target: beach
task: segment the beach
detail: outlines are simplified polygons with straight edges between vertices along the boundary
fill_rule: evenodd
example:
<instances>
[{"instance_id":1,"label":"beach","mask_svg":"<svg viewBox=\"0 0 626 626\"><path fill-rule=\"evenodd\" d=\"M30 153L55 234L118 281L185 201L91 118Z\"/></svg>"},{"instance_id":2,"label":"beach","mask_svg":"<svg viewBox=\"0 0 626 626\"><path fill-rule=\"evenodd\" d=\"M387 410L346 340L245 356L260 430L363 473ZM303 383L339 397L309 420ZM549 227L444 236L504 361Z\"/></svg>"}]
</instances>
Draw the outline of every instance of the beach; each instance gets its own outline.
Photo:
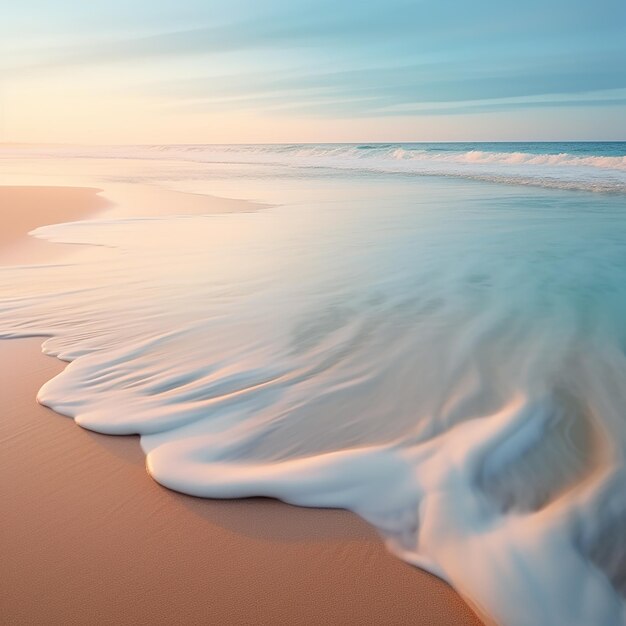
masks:
<instances>
[{"instance_id":1,"label":"beach","mask_svg":"<svg viewBox=\"0 0 626 626\"><path fill-rule=\"evenodd\" d=\"M0 525L2 584L0 588L0 622L4 624L164 624L168 623L281 624L480 624L478 619L454 590L435 576L408 565L388 552L375 529L350 511L297 508L268 498L221 501L185 496L160 486L146 474L145 458L136 436L113 437L92 432L34 402L39 387L65 368L61 361L41 354L42 337L0 341L3 374L0 383L0 445L0 495L6 507ZM32 240L25 233L38 226L104 215L115 216L114 193L107 196L97 188L27 187L0 188L2 264L22 264L60 258L60 251L72 252L67 246ZM156 206L153 199L176 193L178 211L214 213L253 210L249 204L152 189L145 206Z\"/></svg>"},{"instance_id":2,"label":"beach","mask_svg":"<svg viewBox=\"0 0 626 626\"><path fill-rule=\"evenodd\" d=\"M0 23L3 69L0 102L0 494L6 511L0 518L0 625L79 624L373 625L626 626L626 84L626 2L427 3L398 0L215 3L186 0L79 3L7 3Z\"/></svg>"}]
</instances>

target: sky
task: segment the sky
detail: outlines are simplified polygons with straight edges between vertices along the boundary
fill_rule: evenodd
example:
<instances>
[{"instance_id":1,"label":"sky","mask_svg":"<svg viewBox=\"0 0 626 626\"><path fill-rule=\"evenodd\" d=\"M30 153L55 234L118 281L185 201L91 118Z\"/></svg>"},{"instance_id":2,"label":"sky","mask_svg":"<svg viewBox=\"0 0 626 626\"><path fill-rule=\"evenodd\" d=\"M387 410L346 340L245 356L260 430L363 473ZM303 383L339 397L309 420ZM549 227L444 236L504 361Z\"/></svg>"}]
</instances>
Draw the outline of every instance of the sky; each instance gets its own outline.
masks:
<instances>
[{"instance_id":1,"label":"sky","mask_svg":"<svg viewBox=\"0 0 626 626\"><path fill-rule=\"evenodd\" d=\"M63 143L262 143L280 142L626 140L626 0L227 0L109 0L100 3L80 0L0 0L0 142Z\"/></svg>"}]
</instances>

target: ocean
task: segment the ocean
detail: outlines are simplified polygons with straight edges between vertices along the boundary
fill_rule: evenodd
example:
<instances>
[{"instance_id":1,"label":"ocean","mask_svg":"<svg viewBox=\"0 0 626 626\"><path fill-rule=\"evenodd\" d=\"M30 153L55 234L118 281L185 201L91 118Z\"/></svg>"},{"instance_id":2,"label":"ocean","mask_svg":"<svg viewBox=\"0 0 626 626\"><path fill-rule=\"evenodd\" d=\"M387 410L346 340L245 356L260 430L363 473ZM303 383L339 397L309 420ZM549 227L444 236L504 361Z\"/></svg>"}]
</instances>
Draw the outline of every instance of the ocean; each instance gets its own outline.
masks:
<instances>
[{"instance_id":1,"label":"ocean","mask_svg":"<svg viewBox=\"0 0 626 626\"><path fill-rule=\"evenodd\" d=\"M38 401L102 434L139 434L150 474L162 485L193 495L214 498L269 496L303 506L348 508L373 524L396 555L447 580L484 614L503 624L625 624L626 614L626 143L365 144L229 146L0 146L0 174L5 180L58 182L67 178L96 186L145 185L191 193L253 200L249 211L191 216L173 206L169 215L146 217L114 217L39 227L33 236L81 246L63 263L0 267L0 337L45 335L44 351L72 364L40 390Z\"/></svg>"}]
</instances>

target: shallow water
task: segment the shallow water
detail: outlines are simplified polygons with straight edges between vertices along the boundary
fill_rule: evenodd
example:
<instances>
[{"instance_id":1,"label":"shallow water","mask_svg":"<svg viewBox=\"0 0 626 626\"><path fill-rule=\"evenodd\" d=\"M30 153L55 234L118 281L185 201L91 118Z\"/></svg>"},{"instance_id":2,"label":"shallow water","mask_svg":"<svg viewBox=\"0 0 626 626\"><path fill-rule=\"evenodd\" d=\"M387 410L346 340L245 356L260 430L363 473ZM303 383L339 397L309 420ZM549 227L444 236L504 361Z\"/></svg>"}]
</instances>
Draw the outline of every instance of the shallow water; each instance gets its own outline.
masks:
<instances>
[{"instance_id":1,"label":"shallow water","mask_svg":"<svg viewBox=\"0 0 626 626\"><path fill-rule=\"evenodd\" d=\"M43 349L73 363L40 391L39 400L89 429L112 434L139 433L152 477L168 487L203 497L273 496L300 505L350 508L377 526L396 554L447 579L485 615L502 624L625 624L626 476L624 471L626 376L626 218L624 197L615 187L610 194L448 178L268 164L120 161L108 153L106 181L140 179L185 190L219 193L275 203L264 210L242 214L106 220L42 227L33 234L54 241L104 246L101 256L88 251L59 266L0 268L0 329L4 336L49 335Z\"/></svg>"}]
</instances>

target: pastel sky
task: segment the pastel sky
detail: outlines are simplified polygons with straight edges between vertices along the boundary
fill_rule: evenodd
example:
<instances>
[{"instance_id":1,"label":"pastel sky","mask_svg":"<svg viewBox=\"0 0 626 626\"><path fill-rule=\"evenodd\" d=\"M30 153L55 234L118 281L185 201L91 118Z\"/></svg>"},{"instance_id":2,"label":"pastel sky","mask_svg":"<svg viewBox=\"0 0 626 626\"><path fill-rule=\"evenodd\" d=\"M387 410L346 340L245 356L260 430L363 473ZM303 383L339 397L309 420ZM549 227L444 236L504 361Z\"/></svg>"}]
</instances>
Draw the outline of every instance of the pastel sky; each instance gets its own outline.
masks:
<instances>
[{"instance_id":1,"label":"pastel sky","mask_svg":"<svg viewBox=\"0 0 626 626\"><path fill-rule=\"evenodd\" d=\"M92 2L85 0L3 0L0 15L0 142L146 143L497 140L626 140L626 0L231 0L111 0Z\"/></svg>"}]
</instances>

